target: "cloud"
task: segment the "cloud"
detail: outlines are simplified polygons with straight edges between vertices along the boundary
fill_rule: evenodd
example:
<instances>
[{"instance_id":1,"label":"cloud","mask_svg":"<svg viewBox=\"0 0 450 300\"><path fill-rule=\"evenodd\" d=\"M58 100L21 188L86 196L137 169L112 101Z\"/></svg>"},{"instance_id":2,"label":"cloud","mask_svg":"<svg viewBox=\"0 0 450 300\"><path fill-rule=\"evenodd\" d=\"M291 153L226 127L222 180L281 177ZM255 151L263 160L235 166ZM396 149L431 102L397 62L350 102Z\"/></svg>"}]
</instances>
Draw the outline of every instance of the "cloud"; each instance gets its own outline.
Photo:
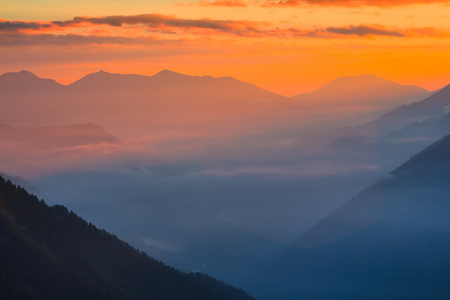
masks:
<instances>
[{"instance_id":1,"label":"cloud","mask_svg":"<svg viewBox=\"0 0 450 300\"><path fill-rule=\"evenodd\" d=\"M325 30L314 30L310 31L293 28L281 29L278 28L274 29L267 28L270 24L266 22L259 22L240 20L225 20L203 19L184 19L158 14L141 14L143 15L123 16L110 16L94 18L92 17L76 17L71 20L61 21L53 21L53 24L62 27L77 26L81 24L106 25L116 27L121 27L127 25L142 25L154 28L162 28L166 27L179 28L194 28L214 30L236 35L250 37L266 37L270 36L287 38L292 37L334 37L326 34L327 33L342 35L356 35L360 36L375 35L403 37L403 33L397 31L389 30L381 26L366 26L364 25L344 27L330 27Z\"/></svg>"},{"instance_id":2,"label":"cloud","mask_svg":"<svg viewBox=\"0 0 450 300\"><path fill-rule=\"evenodd\" d=\"M185 27L192 27L217 30L228 31L236 30L237 28L250 30L251 29L255 30L255 25L261 22L238 21L230 20L198 19L185 19L159 14L140 14L142 15L120 16L92 17L76 17L71 20L61 21L53 21L52 24L62 27L76 26L82 24L107 25L117 27L128 25L145 25L151 27L157 27L162 25L170 27L176 27L180 28Z\"/></svg>"},{"instance_id":3,"label":"cloud","mask_svg":"<svg viewBox=\"0 0 450 300\"><path fill-rule=\"evenodd\" d=\"M385 27L373 26L369 26L363 25L355 26L351 25L347 27L328 27L326 30L327 32L336 34L345 35L355 35L360 36L375 35L388 36L399 37L403 37L406 35L398 31L390 30L383 28Z\"/></svg>"},{"instance_id":4,"label":"cloud","mask_svg":"<svg viewBox=\"0 0 450 300\"><path fill-rule=\"evenodd\" d=\"M446 3L449 1L443 0L288 0L274 1L268 0L262 5L272 7L274 6L287 7L309 5L334 6L349 6L353 7L362 6L390 7L395 6L402 6L416 4Z\"/></svg>"},{"instance_id":5,"label":"cloud","mask_svg":"<svg viewBox=\"0 0 450 300\"><path fill-rule=\"evenodd\" d=\"M13 31L17 31L26 29L29 30L39 30L53 27L53 25L52 24L37 22L14 21L9 21L0 19L0 32Z\"/></svg>"},{"instance_id":6,"label":"cloud","mask_svg":"<svg viewBox=\"0 0 450 300\"><path fill-rule=\"evenodd\" d=\"M424 28L410 28L404 31L405 35L409 37L436 37L440 38L449 36L449 32L446 30L441 30L434 28L430 27L426 27Z\"/></svg>"},{"instance_id":7,"label":"cloud","mask_svg":"<svg viewBox=\"0 0 450 300\"><path fill-rule=\"evenodd\" d=\"M107 36L85 35L67 34L63 35L59 34L37 34L15 33L4 33L0 35L0 46L27 46L50 45L64 46L85 45L131 45L154 44L161 44L169 41L155 40L150 37L144 38L136 38L116 36Z\"/></svg>"},{"instance_id":8,"label":"cloud","mask_svg":"<svg viewBox=\"0 0 450 300\"><path fill-rule=\"evenodd\" d=\"M53 21L52 24L61 27L75 27L91 25L104 25L114 27L123 27L129 25L139 25L149 27L149 31L157 29L161 33L170 32L170 28L187 30L193 28L197 29L212 30L224 33L245 37L277 37L284 38L299 37L322 38L336 38L336 35L354 35L362 37L372 35L397 37L414 36L444 36L444 34L438 30L433 28L413 28L406 31L394 30L385 27L381 25L360 25L356 26L352 25L345 27L329 27L325 29L310 30L306 30L295 28L274 28L272 23L266 22L261 22L241 20L192 19L185 19L172 16L157 14L140 14L142 15L120 16L90 17L76 17L70 20L62 21ZM210 4L215 3L220 4L222 0L218 0L215 2L208 2ZM206 32L196 31L195 34L202 34Z\"/></svg>"},{"instance_id":9,"label":"cloud","mask_svg":"<svg viewBox=\"0 0 450 300\"><path fill-rule=\"evenodd\" d=\"M272 34L262 29L270 24L267 22L259 22L240 20L218 20L205 18L201 19L189 19L179 18L172 16L157 14L140 14L142 15L120 16L90 17L75 17L71 20L59 21L52 21L52 24L61 28L68 27L79 27L93 25L104 25L114 27L124 27L128 25L138 25L147 27L149 30L157 28L163 30L170 28L182 29L187 30L192 28L197 29L212 30L242 36L259 36Z\"/></svg>"},{"instance_id":10,"label":"cloud","mask_svg":"<svg viewBox=\"0 0 450 300\"><path fill-rule=\"evenodd\" d=\"M0 46L33 45L122 45L141 45L178 41L185 39L200 38L223 35L231 35L250 38L280 38L284 39L297 38L321 38L334 39L349 36L363 37L369 36L410 37L447 37L448 33L431 27L427 28L392 29L381 25L352 25L340 27L331 27L312 30L297 28L280 28L269 22L241 20L188 19L159 14L142 14L140 15L91 17L76 17L72 19L63 21L33 22L0 20Z\"/></svg>"},{"instance_id":11,"label":"cloud","mask_svg":"<svg viewBox=\"0 0 450 300\"><path fill-rule=\"evenodd\" d=\"M186 4L182 3L177 5L182 6L191 6L212 7L216 6L217 7L248 7L248 4L242 0L219 0L211 1L205 0L201 0L197 2L193 2Z\"/></svg>"}]
</instances>

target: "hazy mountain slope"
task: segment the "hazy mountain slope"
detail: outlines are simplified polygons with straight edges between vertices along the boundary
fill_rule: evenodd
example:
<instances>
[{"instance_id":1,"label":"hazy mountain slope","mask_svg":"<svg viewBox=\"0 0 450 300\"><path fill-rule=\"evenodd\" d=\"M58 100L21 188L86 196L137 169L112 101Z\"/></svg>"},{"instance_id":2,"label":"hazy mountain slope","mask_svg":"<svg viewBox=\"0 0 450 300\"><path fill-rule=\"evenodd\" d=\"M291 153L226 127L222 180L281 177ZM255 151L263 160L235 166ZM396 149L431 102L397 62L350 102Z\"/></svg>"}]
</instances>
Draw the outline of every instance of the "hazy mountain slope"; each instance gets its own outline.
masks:
<instances>
[{"instance_id":1,"label":"hazy mountain slope","mask_svg":"<svg viewBox=\"0 0 450 300\"><path fill-rule=\"evenodd\" d=\"M353 198L298 239L292 248L276 261L271 280L279 290L285 288L285 299L297 299L303 297L310 299L425 299L446 299L450 290L447 281L450 275L450 259L447 254L450 250L450 220L447 215L450 211L450 188L448 184L450 177L450 136L447 136L413 157L408 161Z\"/></svg>"},{"instance_id":2,"label":"hazy mountain slope","mask_svg":"<svg viewBox=\"0 0 450 300\"><path fill-rule=\"evenodd\" d=\"M25 191L0 178L0 295L2 299L214 299L253 299L242 291L222 283L208 276L198 273L184 274L155 260L136 250L103 230L99 230L62 206L50 207Z\"/></svg>"},{"instance_id":3,"label":"hazy mountain slope","mask_svg":"<svg viewBox=\"0 0 450 300\"><path fill-rule=\"evenodd\" d=\"M353 130L373 135L375 137L381 137L404 127L414 122L419 122L434 117L439 117L449 112L450 102L450 84L424 100L400 107L384 115L378 119L370 123L357 127L353 128Z\"/></svg>"},{"instance_id":4,"label":"hazy mountain slope","mask_svg":"<svg viewBox=\"0 0 450 300\"><path fill-rule=\"evenodd\" d=\"M399 162L423 149L428 145L440 139L449 133L450 133L450 115L448 114L439 117L435 117L419 122L415 122L399 130L393 132L383 137L371 145L378 152L379 160L383 165L392 167L399 164Z\"/></svg>"},{"instance_id":5,"label":"hazy mountain slope","mask_svg":"<svg viewBox=\"0 0 450 300\"><path fill-rule=\"evenodd\" d=\"M340 156L365 151L375 152L382 164L385 158L394 162L391 157L401 158L403 160L414 153L408 150L419 151L420 147L424 147L428 144L442 137L446 134L445 130L446 126L439 118L447 114L450 106L450 86L446 86L426 99L393 110L374 121L358 126L341 128L329 131L324 131L312 132L297 143L316 145L312 147L319 155L322 151L326 154L331 150L334 156ZM425 137L419 132L428 131L429 135ZM436 122L435 128L425 129L425 127L433 127L432 122ZM406 146L406 156L402 157L402 153ZM407 142L410 142L412 147L408 149ZM404 135L404 139L399 138ZM434 121L431 119L438 118Z\"/></svg>"},{"instance_id":6,"label":"hazy mountain slope","mask_svg":"<svg viewBox=\"0 0 450 300\"><path fill-rule=\"evenodd\" d=\"M427 97L430 93L424 89L413 85L403 85L372 75L360 75L356 76L341 77L334 80L314 91L309 93L296 95L292 97L300 103L311 109L330 115L330 118L341 122L342 125L354 125L358 123L368 122L397 107L421 100Z\"/></svg>"},{"instance_id":7,"label":"hazy mountain slope","mask_svg":"<svg viewBox=\"0 0 450 300\"><path fill-rule=\"evenodd\" d=\"M450 130L450 114L447 114L439 117L435 117L419 122L415 122L403 128L385 136L378 141L386 143L392 143L413 142L416 140L421 140L430 141L437 140L436 136L437 137L441 138L447 134Z\"/></svg>"},{"instance_id":8,"label":"hazy mountain slope","mask_svg":"<svg viewBox=\"0 0 450 300\"><path fill-rule=\"evenodd\" d=\"M329 145L322 147L321 151L317 151L315 155L324 158L333 159L337 162L345 163L349 166L353 164L370 164L377 167L381 171L385 170L382 174L404 162L409 157L420 151L430 144L442 138L450 132L450 115L448 114L439 117L435 117L419 122L415 122L401 129L395 131L377 140L372 141L362 133L350 131L332 142Z\"/></svg>"}]
</instances>

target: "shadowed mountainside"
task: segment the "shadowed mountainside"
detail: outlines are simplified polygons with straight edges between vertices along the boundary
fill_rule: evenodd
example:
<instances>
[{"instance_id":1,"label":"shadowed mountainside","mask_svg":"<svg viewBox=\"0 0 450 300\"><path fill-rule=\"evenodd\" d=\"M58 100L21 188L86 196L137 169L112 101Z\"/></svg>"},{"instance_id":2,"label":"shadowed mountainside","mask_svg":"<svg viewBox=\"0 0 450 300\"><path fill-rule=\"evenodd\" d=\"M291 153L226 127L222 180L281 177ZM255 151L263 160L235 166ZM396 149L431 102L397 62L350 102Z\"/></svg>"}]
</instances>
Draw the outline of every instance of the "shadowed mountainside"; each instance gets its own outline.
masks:
<instances>
[{"instance_id":1,"label":"shadowed mountainside","mask_svg":"<svg viewBox=\"0 0 450 300\"><path fill-rule=\"evenodd\" d=\"M447 254L450 250L450 222L448 216L450 209L448 177L450 179L450 135L430 146L350 200L299 238L290 249L277 259L271 271L272 276L269 281L276 283L272 286L285 291L284 299L296 299L303 297L310 299L425 299L446 299L450 290L447 281L450 275L450 259ZM271 294L268 290L265 295L266 299L270 299Z\"/></svg>"},{"instance_id":2,"label":"shadowed mountainside","mask_svg":"<svg viewBox=\"0 0 450 300\"><path fill-rule=\"evenodd\" d=\"M50 207L21 188L13 185L0 177L0 299L160 299L254 299L241 290L232 287L200 273L192 273L186 274L155 260L140 252L103 230L99 230L62 206L58 205Z\"/></svg>"}]
</instances>

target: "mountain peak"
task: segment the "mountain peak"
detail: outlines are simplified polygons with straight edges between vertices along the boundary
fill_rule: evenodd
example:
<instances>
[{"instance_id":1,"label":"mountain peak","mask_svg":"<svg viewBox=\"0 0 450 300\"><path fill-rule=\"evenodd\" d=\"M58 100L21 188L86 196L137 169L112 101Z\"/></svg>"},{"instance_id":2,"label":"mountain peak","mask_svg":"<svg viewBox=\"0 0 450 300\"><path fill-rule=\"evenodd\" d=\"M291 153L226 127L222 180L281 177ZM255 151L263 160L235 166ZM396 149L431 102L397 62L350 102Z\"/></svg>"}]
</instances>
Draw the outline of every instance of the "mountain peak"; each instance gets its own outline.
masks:
<instances>
[{"instance_id":1,"label":"mountain peak","mask_svg":"<svg viewBox=\"0 0 450 300\"><path fill-rule=\"evenodd\" d=\"M181 75L181 74L167 69L163 69L165 70L162 70L155 74L154 76L160 75L164 75L175 74Z\"/></svg>"},{"instance_id":2,"label":"mountain peak","mask_svg":"<svg viewBox=\"0 0 450 300\"><path fill-rule=\"evenodd\" d=\"M152 76L152 78L168 80L174 79L185 78L190 78L191 76L179 73L170 70L164 69L166 70L161 70L161 71Z\"/></svg>"},{"instance_id":3,"label":"mountain peak","mask_svg":"<svg viewBox=\"0 0 450 300\"><path fill-rule=\"evenodd\" d=\"M371 88L375 88L384 87L382 88L396 87L405 86L395 82L375 75L369 74L360 74L362 75L350 76L346 76L340 77L330 82L321 88L338 88L336 87L347 89L355 89L356 86L360 87ZM426 92L426 90L423 91Z\"/></svg>"},{"instance_id":4,"label":"mountain peak","mask_svg":"<svg viewBox=\"0 0 450 300\"><path fill-rule=\"evenodd\" d=\"M37 88L40 89L46 89L57 86L61 86L62 85L52 79L42 78L38 77L38 76L31 72L26 70L24 70L17 72L11 72L5 73L0 76L0 85L4 85L8 88L13 88L20 87L22 91L32 88L33 90Z\"/></svg>"},{"instance_id":5,"label":"mountain peak","mask_svg":"<svg viewBox=\"0 0 450 300\"><path fill-rule=\"evenodd\" d=\"M376 81L374 80L381 81L391 81L384 78L380 77L376 75L370 74L358 74L360 75L346 76L342 76L335 79L336 80L359 80L371 80Z\"/></svg>"},{"instance_id":6,"label":"mountain peak","mask_svg":"<svg viewBox=\"0 0 450 300\"><path fill-rule=\"evenodd\" d=\"M16 79L27 80L40 79L40 78L31 72L30 72L26 70L21 70L23 71L15 72L11 72L5 73L2 75L0 77L8 79Z\"/></svg>"},{"instance_id":7,"label":"mountain peak","mask_svg":"<svg viewBox=\"0 0 450 300\"><path fill-rule=\"evenodd\" d=\"M120 74L115 74L108 72L107 72L103 70L99 70L99 71L85 75L82 79L88 77L102 77L118 75Z\"/></svg>"},{"instance_id":8,"label":"mountain peak","mask_svg":"<svg viewBox=\"0 0 450 300\"><path fill-rule=\"evenodd\" d=\"M120 74L107 72L103 70L98 71L93 73L88 74L76 81L69 85L72 86L79 86L77 87L85 86L91 88L108 85L115 86L113 85L120 84L121 79L127 76L127 75Z\"/></svg>"},{"instance_id":9,"label":"mountain peak","mask_svg":"<svg viewBox=\"0 0 450 300\"><path fill-rule=\"evenodd\" d=\"M311 93L301 94L292 97L295 98L299 98L308 95L314 95L318 94L322 97L326 94L330 93L335 94L342 94L346 96L350 93L350 95L359 91L364 91L364 93L380 93L384 90L379 89L392 89L409 88L409 93L427 93L428 91L420 87L412 85L405 85L371 74L359 74L361 75L339 77L329 82Z\"/></svg>"}]
</instances>

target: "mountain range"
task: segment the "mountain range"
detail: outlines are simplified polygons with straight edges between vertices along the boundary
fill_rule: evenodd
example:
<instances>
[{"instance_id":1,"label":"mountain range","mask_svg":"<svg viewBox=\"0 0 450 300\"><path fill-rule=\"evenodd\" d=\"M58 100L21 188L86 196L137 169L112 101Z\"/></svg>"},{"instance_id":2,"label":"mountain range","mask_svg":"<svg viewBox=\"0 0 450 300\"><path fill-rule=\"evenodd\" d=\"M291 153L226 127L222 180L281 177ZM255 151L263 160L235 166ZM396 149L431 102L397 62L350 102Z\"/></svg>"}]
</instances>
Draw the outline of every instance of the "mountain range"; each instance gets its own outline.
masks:
<instances>
[{"instance_id":1,"label":"mountain range","mask_svg":"<svg viewBox=\"0 0 450 300\"><path fill-rule=\"evenodd\" d=\"M67 86L61 85L50 79L42 79L29 72L7 73L0 76L0 121L15 126L34 126L65 125L94 122L122 137L152 132L175 132L186 135L230 135L231 133L260 131L260 127L267 129L285 126L294 123L305 123L315 121L312 115L301 105L290 99L229 77L215 78L208 76L188 76L165 70L151 76L114 74L101 71L86 76Z\"/></svg>"},{"instance_id":2,"label":"mountain range","mask_svg":"<svg viewBox=\"0 0 450 300\"><path fill-rule=\"evenodd\" d=\"M273 93L230 77L190 76L164 70L152 76L114 74L103 71L89 74L69 85L62 85L51 79L43 79L27 71L5 73L0 76L0 121L15 126L32 126L65 125L94 122L99 124L119 136L136 135L136 131L147 132L160 128L165 131L180 132L189 130L197 135L203 135L207 132L223 135L266 132L277 129L294 129L304 132L308 129L331 124L337 120L341 127L343 119L369 122L384 113L401 105L424 99L431 93L416 86L405 86L371 75L363 75L339 78L311 93L298 95L290 98Z\"/></svg>"}]
</instances>

